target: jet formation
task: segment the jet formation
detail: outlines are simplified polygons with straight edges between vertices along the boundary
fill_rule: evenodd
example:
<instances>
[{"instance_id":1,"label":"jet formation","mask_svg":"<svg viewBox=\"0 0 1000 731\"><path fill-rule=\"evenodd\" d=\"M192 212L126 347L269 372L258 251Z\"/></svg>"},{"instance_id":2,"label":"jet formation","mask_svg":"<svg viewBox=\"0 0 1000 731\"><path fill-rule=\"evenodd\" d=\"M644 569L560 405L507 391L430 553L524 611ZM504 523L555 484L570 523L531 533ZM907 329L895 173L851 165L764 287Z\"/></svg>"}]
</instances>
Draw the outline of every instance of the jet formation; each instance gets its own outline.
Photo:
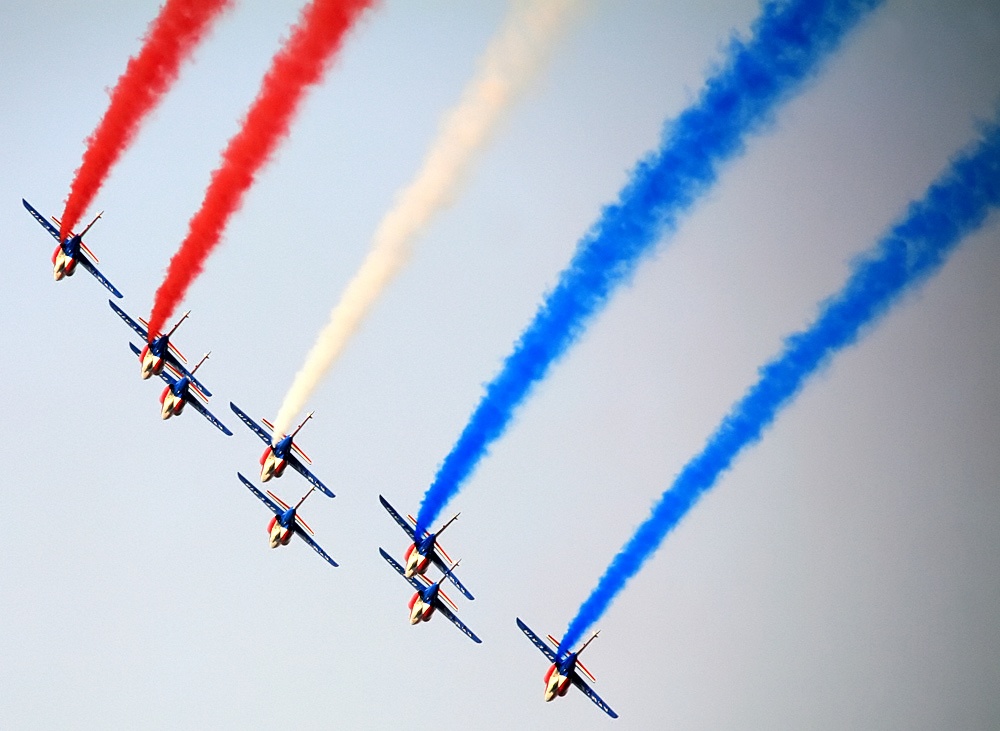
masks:
<instances>
[{"instance_id":1,"label":"jet formation","mask_svg":"<svg viewBox=\"0 0 1000 731\"><path fill-rule=\"evenodd\" d=\"M305 425L314 417L311 411L290 434L277 434L272 423L264 418L258 423L232 401L230 410L267 445L259 458L261 483L282 477L289 466L311 486L293 506L269 490L261 490L238 471L237 478L272 514L266 529L271 549L289 545L295 535L332 567L340 566L315 540L315 533L298 512L315 490L332 499L335 495L309 468L313 463L295 440ZM483 642L457 615L458 605L441 588L447 580L469 601L475 598L454 573L460 562L452 560L439 543L439 536L460 517L457 513L434 532L416 533L416 520L408 513L405 518L380 494L380 503L409 539L400 563L380 546L379 554L414 590L407 604L411 626L428 622L439 613L477 645ZM187 360L172 340L180 325L192 314L188 310L167 332L151 332L147 320L134 318L112 300L108 300L111 310L143 340L142 348L129 341L129 348L138 361L140 377L145 380L157 375L166 385L159 397L161 419L166 420L180 416L188 405L227 437L234 433L207 408L212 393L196 375L211 355L207 353L189 370ZM564 696L572 684L611 718L619 717L590 687L581 674L593 682L593 675L579 662L579 656L596 636L597 632L574 652L565 649L549 634L547 644L517 618L517 626L552 663L544 677L544 701ZM23 207L58 241L52 256L54 280L59 281L74 274L79 264L118 299L125 297L96 267L98 259L82 240L104 213L99 214L78 234L72 232L60 241L59 221L53 217L54 225L22 198ZM435 581L427 575L432 567L441 573Z\"/></svg>"}]
</instances>

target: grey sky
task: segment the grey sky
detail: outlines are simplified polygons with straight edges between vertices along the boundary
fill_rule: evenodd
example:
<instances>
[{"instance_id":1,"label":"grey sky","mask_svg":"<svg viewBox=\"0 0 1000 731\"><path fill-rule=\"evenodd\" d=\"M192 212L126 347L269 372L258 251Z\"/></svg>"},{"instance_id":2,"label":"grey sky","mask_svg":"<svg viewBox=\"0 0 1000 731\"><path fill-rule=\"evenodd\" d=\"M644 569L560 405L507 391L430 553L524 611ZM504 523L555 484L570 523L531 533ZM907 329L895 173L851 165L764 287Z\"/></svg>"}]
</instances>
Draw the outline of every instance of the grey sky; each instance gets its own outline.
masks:
<instances>
[{"instance_id":1,"label":"grey sky","mask_svg":"<svg viewBox=\"0 0 1000 731\"><path fill-rule=\"evenodd\" d=\"M255 478L260 444L227 410L230 398L253 415L271 417L328 310L362 258L379 217L411 175L504 13L503 2L385 2L357 30L237 216L186 305L194 311L176 340L188 357L214 351L203 371L216 410L237 434L227 440L192 413L162 424L157 407L158 386L142 382L102 288L84 274L53 284L50 240L19 205L22 195L45 213L58 213L83 147L157 2L4 3L0 222L7 242L0 328L7 529L0 570L0 728L398 728L418 720L444 728L605 728L610 722L580 694L542 703L543 657L516 631L516 615L540 632L560 633L613 554L788 332L809 321L818 300L841 286L851 256L869 246L996 109L1000 94L1000 7L994 2L888 2L749 149L541 387L454 505L463 515L443 541L478 600L460 603L460 615L485 641L476 647L440 618L415 628L406 624L408 589L376 553L406 547L376 495L412 512L488 381L584 231L670 116L685 108L732 28L744 29L758 10L755 2L593 2L558 47L547 73L511 116L455 205L440 218L311 405L318 413L300 440L337 499L309 498L303 513L341 569L331 569L303 545L267 549L265 509L236 481L235 470ZM598 690L621 715L617 728L980 729L1000 726L1000 499L999 495L1000 232L995 215L938 275L821 375L686 520L612 608L586 658ZM165 265L299 3L243 3L220 23L98 197L106 216L87 237L132 314L145 316ZM287 500L305 493L306 482L289 473L271 487Z\"/></svg>"}]
</instances>

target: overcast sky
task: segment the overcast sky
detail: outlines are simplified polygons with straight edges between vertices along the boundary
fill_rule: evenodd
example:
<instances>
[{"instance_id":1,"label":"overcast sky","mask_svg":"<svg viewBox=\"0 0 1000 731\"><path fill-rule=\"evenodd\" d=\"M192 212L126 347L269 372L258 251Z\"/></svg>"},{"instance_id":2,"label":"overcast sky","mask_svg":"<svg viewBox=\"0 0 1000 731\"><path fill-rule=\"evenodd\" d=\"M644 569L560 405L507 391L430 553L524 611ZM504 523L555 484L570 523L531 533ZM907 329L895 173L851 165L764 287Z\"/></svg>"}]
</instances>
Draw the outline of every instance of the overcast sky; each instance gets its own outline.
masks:
<instances>
[{"instance_id":1,"label":"overcast sky","mask_svg":"<svg viewBox=\"0 0 1000 731\"><path fill-rule=\"evenodd\" d=\"M448 511L463 514L442 540L476 601L456 596L462 618L485 642L476 646L440 617L415 628L407 624L409 588L378 556L379 545L400 556L407 540L378 504L379 493L411 513L517 335L603 205L613 200L637 157L658 143L661 124L689 104L732 30L745 31L759 10L753 0L591 2L561 40L539 81L511 114L455 202L417 244L415 256L317 394L300 442L338 498L310 497L302 513L340 568L332 569L299 541L274 552L267 547L267 510L235 479L237 469L256 481L261 444L228 410L231 399L255 417L271 417L341 289L362 260L380 217L416 171L444 111L454 104L506 10L504 2L383 2L356 29L238 214L185 304L194 311L175 339L188 357L214 352L199 374L215 394L211 408L236 434L226 439L192 411L164 424L157 403L161 382L142 382L127 345L131 332L108 308L106 291L85 273L54 284L49 260L54 242L21 207L20 197L56 216L112 86L158 8L157 1L3 3L0 220L5 236L0 347L5 538L0 564L0 728L398 728L417 723L443 728L910 729L980 729L1000 726L1000 217L963 243L946 267L817 378L680 526L607 614L585 658L599 692L622 717L613 722L577 692L548 705L541 700L546 661L516 629L515 615L541 633L560 634L619 547L788 334L812 320L817 302L842 286L851 257L870 246L995 111L1000 100L1000 4L992 0L886 2L733 164L539 389ZM90 215L107 211L86 239L133 316L146 316L162 273L300 3L246 1L221 20L110 178ZM291 472L268 486L287 501L305 494L306 482Z\"/></svg>"}]
</instances>

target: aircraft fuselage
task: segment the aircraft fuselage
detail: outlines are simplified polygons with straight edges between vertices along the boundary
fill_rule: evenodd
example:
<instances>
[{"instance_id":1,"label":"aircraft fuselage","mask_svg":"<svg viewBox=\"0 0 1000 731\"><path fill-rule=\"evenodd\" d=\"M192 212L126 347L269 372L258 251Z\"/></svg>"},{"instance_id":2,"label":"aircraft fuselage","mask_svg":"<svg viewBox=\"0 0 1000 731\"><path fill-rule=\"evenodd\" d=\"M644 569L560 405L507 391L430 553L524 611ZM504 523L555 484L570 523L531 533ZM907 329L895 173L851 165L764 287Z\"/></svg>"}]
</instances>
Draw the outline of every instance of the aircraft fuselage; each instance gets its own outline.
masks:
<instances>
[{"instance_id":1,"label":"aircraft fuselage","mask_svg":"<svg viewBox=\"0 0 1000 731\"><path fill-rule=\"evenodd\" d=\"M422 621L426 622L430 620L435 610L434 605L424 599L421 592L416 592L411 598L409 603L410 613L410 624L414 625Z\"/></svg>"},{"instance_id":2,"label":"aircraft fuselage","mask_svg":"<svg viewBox=\"0 0 1000 731\"><path fill-rule=\"evenodd\" d=\"M269 543L271 548L276 548L280 545L288 545L294 532L293 528L282 525L277 516L273 517L268 525Z\"/></svg>"},{"instance_id":3,"label":"aircraft fuselage","mask_svg":"<svg viewBox=\"0 0 1000 731\"><path fill-rule=\"evenodd\" d=\"M52 257L53 267L54 265L53 273L55 281L61 280L64 276L68 277L73 275L75 271L77 263L76 258L72 255L68 253L63 245L58 245L55 250Z\"/></svg>"},{"instance_id":4,"label":"aircraft fuselage","mask_svg":"<svg viewBox=\"0 0 1000 731\"><path fill-rule=\"evenodd\" d=\"M287 465L287 460L276 455L274 449L269 445L265 450L260 459L261 469L261 478L262 482L266 482L273 477L281 477Z\"/></svg>"},{"instance_id":5,"label":"aircraft fuselage","mask_svg":"<svg viewBox=\"0 0 1000 731\"><path fill-rule=\"evenodd\" d=\"M544 700L547 702L551 701L558 696L560 697L565 696L570 685L570 679L568 673L564 675L557 664L552 664L547 672L545 676L545 685Z\"/></svg>"},{"instance_id":6,"label":"aircraft fuselage","mask_svg":"<svg viewBox=\"0 0 1000 731\"><path fill-rule=\"evenodd\" d=\"M172 386L167 386L162 393L160 398L161 406L161 415L164 420L182 413L184 406L186 402L183 396L176 394Z\"/></svg>"},{"instance_id":7,"label":"aircraft fuselage","mask_svg":"<svg viewBox=\"0 0 1000 731\"><path fill-rule=\"evenodd\" d=\"M140 357L140 369L141 377L145 380L149 378L153 375L158 375L162 372L164 364L164 359L161 355L157 355L148 345L143 348Z\"/></svg>"},{"instance_id":8,"label":"aircraft fuselage","mask_svg":"<svg viewBox=\"0 0 1000 731\"><path fill-rule=\"evenodd\" d=\"M415 574L421 574L425 573L429 566L430 560L428 556L420 552L416 544L411 544L405 555L404 577L410 578Z\"/></svg>"}]
</instances>

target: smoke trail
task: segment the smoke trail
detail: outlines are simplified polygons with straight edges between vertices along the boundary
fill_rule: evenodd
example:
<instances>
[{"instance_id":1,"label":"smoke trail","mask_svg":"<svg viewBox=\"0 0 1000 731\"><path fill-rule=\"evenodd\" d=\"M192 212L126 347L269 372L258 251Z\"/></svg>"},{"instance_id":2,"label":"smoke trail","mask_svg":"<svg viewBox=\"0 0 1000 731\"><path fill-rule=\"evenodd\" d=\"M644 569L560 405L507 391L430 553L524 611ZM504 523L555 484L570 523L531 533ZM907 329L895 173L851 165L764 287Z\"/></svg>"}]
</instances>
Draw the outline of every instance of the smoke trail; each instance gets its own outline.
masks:
<instances>
[{"instance_id":1,"label":"smoke trail","mask_svg":"<svg viewBox=\"0 0 1000 731\"><path fill-rule=\"evenodd\" d=\"M759 440L778 412L798 394L807 379L843 348L852 344L896 303L905 292L937 272L961 239L982 225L991 207L1000 204L1000 127L994 122L974 149L961 155L931 187L921 201L911 203L905 215L874 248L853 263L853 271L842 291L823 303L814 325L787 338L782 354L761 368L759 381L732 408L699 455L689 461L643 523L613 561L568 628L562 646L573 646L600 616L661 543L667 534L728 468L743 449Z\"/></svg>"},{"instance_id":2,"label":"smoke trail","mask_svg":"<svg viewBox=\"0 0 1000 731\"><path fill-rule=\"evenodd\" d=\"M134 139L140 123L160 100L178 76L180 64L186 59L208 31L213 21L233 4L230 0L168 0L148 29L140 53L130 58L125 71L112 91L110 104L98 126L86 141L87 146L80 166L75 173L61 218L60 239L65 239L94 199L111 169Z\"/></svg>"},{"instance_id":3,"label":"smoke trail","mask_svg":"<svg viewBox=\"0 0 1000 731\"><path fill-rule=\"evenodd\" d=\"M378 226L367 258L348 285L287 393L275 420L276 433L284 433L356 331L382 292L408 260L414 238L422 232L436 213L450 203L478 153L489 140L499 121L537 73L576 0L521 0L513 3L502 27L485 52L477 74L466 88L460 102L444 119L439 133L414 181L400 193L394 206L386 214Z\"/></svg>"},{"instance_id":4,"label":"smoke trail","mask_svg":"<svg viewBox=\"0 0 1000 731\"><path fill-rule=\"evenodd\" d=\"M166 276L156 293L149 324L151 337L162 329L165 321L174 311L193 281L201 272L207 258L219 241L229 219L242 203L243 196L253 183L257 172L270 158L279 142L288 135L291 122L308 87L320 81L331 57L339 48L346 34L360 15L375 0L313 0L304 9L289 38L275 56L255 100L244 118L242 127L224 150L220 167L214 171L200 209L191 219L187 235L170 262Z\"/></svg>"},{"instance_id":5,"label":"smoke trail","mask_svg":"<svg viewBox=\"0 0 1000 731\"><path fill-rule=\"evenodd\" d=\"M835 50L847 32L882 0L792 0L765 2L749 41L731 40L723 65L707 82L696 102L665 128L661 148L640 161L616 204L607 207L579 244L572 259L503 364L423 498L417 521L418 530L427 529L485 455L489 445L502 435L517 408L536 382L544 378L553 362L572 345L617 286L628 281L641 260L664 233L672 232L680 217L715 180L721 165L742 152L745 136L768 125L777 106L802 87L804 80L816 73L821 62Z\"/></svg>"}]
</instances>

